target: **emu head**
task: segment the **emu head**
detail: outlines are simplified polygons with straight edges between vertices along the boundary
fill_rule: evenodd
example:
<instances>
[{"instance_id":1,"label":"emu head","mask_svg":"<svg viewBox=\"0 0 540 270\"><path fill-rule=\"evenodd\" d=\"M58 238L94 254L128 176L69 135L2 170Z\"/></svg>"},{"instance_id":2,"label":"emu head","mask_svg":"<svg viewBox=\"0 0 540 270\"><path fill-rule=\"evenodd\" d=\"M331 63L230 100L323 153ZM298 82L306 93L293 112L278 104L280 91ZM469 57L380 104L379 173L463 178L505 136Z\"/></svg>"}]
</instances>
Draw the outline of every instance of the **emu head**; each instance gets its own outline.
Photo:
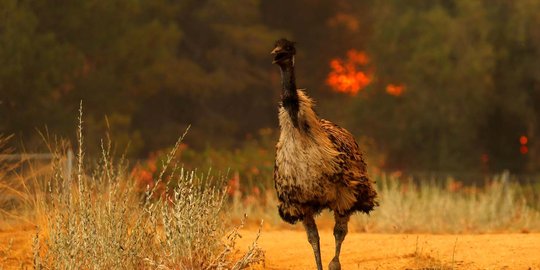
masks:
<instances>
[{"instance_id":1,"label":"emu head","mask_svg":"<svg viewBox=\"0 0 540 270\"><path fill-rule=\"evenodd\" d=\"M296 53L295 44L296 43L283 38L276 41L275 46L271 53L274 57L273 58L273 64L277 64L281 66L284 65L290 64L294 65L294 56Z\"/></svg>"}]
</instances>

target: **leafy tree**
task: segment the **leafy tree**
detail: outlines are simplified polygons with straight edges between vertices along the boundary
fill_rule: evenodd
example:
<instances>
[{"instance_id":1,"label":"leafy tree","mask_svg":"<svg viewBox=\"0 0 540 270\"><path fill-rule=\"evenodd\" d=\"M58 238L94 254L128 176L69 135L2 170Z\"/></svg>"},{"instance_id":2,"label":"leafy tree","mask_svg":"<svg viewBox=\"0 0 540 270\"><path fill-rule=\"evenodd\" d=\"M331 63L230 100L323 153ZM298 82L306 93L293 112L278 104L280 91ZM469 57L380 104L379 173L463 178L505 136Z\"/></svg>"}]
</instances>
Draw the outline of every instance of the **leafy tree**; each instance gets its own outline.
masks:
<instances>
[{"instance_id":1,"label":"leafy tree","mask_svg":"<svg viewBox=\"0 0 540 270\"><path fill-rule=\"evenodd\" d=\"M189 123L193 126L186 141L195 151L212 147L226 149L241 148L248 136L265 127L277 127L276 104L279 99L279 74L270 62L269 52L276 38L287 37L299 42L298 84L319 101L321 114L346 127L367 140L373 141L377 152L387 157L382 167L390 169L448 171L469 170L531 172L539 169L540 91L540 0L507 1L425 0L402 1L290 0L262 1L258 0L222 1L217 0L155 1L108 0L71 1L59 0L53 5L45 1L0 0L0 133L23 135L27 146L39 140L35 130L46 125L52 133L74 138L74 124L80 99L84 103L89 149L99 149L95 146L108 128L120 149L130 143L130 156L140 156L169 145ZM331 59L344 56L351 49L366 51L374 77L372 83L356 97L334 93L326 83ZM387 85L403 85L405 90L401 95L389 95L386 90ZM521 145L521 136L527 137L526 145Z\"/></svg>"},{"instance_id":2,"label":"leafy tree","mask_svg":"<svg viewBox=\"0 0 540 270\"><path fill-rule=\"evenodd\" d=\"M518 140L521 134L534 135L538 125L535 110L538 76L533 66L538 64L537 50L532 29L538 26L538 1L527 1L518 3L503 1L454 1L374 2L370 15L373 21L369 46L377 76L376 82L364 95L357 99L355 114L360 117L353 120L363 132L376 139L381 151L387 154L386 168L441 171L454 170L478 170L486 165L493 171L505 169L520 171L526 169L527 159L534 160L534 151L527 155L520 154ZM385 86L394 83L404 84L407 91L401 96L395 97L384 93Z\"/></svg>"},{"instance_id":3,"label":"leafy tree","mask_svg":"<svg viewBox=\"0 0 540 270\"><path fill-rule=\"evenodd\" d=\"M2 121L0 121L0 133L8 133L32 132L35 128L46 124L55 129L62 126L65 121L63 115L67 108L58 105L61 101L62 95L70 89L70 85L65 82L73 77L72 70L80 61L80 55L71 47L59 41L53 32L39 30L39 19L26 2L12 0L2 0L0 4L0 114Z\"/></svg>"}]
</instances>

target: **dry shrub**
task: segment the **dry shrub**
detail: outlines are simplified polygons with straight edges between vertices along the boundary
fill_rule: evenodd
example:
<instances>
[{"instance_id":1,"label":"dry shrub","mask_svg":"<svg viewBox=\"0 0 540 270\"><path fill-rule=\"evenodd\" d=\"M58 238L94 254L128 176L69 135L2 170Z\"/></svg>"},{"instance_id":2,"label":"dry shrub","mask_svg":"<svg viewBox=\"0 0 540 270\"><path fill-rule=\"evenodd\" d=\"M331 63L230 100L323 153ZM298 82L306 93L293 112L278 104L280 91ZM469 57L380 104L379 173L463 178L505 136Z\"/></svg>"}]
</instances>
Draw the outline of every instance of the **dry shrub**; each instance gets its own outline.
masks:
<instances>
[{"instance_id":1,"label":"dry shrub","mask_svg":"<svg viewBox=\"0 0 540 270\"><path fill-rule=\"evenodd\" d=\"M7 157L13 152L12 148L8 146L8 143L13 136L6 136L0 133L0 210L4 215L6 210L10 209L15 207L14 202L20 193L20 191L12 187L11 183L8 182L8 179L11 179L10 174L14 170L19 166L20 162L11 160Z\"/></svg>"},{"instance_id":2,"label":"dry shrub","mask_svg":"<svg viewBox=\"0 0 540 270\"><path fill-rule=\"evenodd\" d=\"M367 231L386 232L419 232L442 233L467 233L511 231L540 231L540 212L531 205L538 205L538 201L527 201L523 190L529 187L510 181L509 173L504 173L490 180L483 186L464 187L452 180L426 179L418 183L411 180L406 181L389 175L381 175L377 177L380 205L370 216L362 215L357 215L356 221ZM446 182L447 186L437 184Z\"/></svg>"},{"instance_id":3,"label":"dry shrub","mask_svg":"<svg viewBox=\"0 0 540 270\"><path fill-rule=\"evenodd\" d=\"M241 269L264 260L264 254L255 241L245 255L235 254L234 244L238 234L238 228L228 228L223 212L225 204L225 187L223 179L214 180L210 177L179 169L172 161L183 138L182 135L168 156L156 185L147 188L144 194L136 193L136 182L128 172L127 163L122 159L115 161L111 158L110 143L102 144L102 155L95 169L89 175L84 167L84 153L82 146L82 122L79 118L79 150L77 156L77 168L75 176L66 174L58 157L54 163L54 176L49 186L48 195L42 202L47 214L47 220L34 242L34 258L35 268L64 269L144 269L148 268L167 269ZM167 188L164 192L159 192L160 183L164 183Z\"/></svg>"}]
</instances>

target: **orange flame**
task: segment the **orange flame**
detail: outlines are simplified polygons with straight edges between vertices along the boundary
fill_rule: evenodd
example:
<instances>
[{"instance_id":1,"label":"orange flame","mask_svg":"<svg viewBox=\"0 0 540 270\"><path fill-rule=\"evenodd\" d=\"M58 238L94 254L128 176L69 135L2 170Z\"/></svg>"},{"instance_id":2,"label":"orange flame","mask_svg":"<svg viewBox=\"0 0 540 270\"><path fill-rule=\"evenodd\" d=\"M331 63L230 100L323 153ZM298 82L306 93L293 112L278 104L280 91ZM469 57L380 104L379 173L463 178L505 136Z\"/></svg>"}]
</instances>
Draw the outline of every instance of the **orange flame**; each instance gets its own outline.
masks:
<instances>
[{"instance_id":1,"label":"orange flame","mask_svg":"<svg viewBox=\"0 0 540 270\"><path fill-rule=\"evenodd\" d=\"M399 85L389 84L388 86L387 84L386 91L387 93L394 96L401 96L403 93L405 89L405 86L403 85Z\"/></svg>"},{"instance_id":2,"label":"orange flame","mask_svg":"<svg viewBox=\"0 0 540 270\"><path fill-rule=\"evenodd\" d=\"M519 140L521 145L526 145L528 143L528 139L525 135L521 135L523 136L520 136Z\"/></svg>"},{"instance_id":3,"label":"orange flame","mask_svg":"<svg viewBox=\"0 0 540 270\"><path fill-rule=\"evenodd\" d=\"M489 161L489 155L485 153L484 152L481 156L481 160L483 164L484 162L486 165Z\"/></svg>"},{"instance_id":4,"label":"orange flame","mask_svg":"<svg viewBox=\"0 0 540 270\"><path fill-rule=\"evenodd\" d=\"M369 63L369 59L364 52L359 52L353 49L347 52L347 58L345 61L339 58L333 59L330 62L331 71L328 75L326 82L334 90L338 92L347 93L351 95L356 95L361 90L371 83L373 77L369 73L359 70L360 66L364 66Z\"/></svg>"}]
</instances>

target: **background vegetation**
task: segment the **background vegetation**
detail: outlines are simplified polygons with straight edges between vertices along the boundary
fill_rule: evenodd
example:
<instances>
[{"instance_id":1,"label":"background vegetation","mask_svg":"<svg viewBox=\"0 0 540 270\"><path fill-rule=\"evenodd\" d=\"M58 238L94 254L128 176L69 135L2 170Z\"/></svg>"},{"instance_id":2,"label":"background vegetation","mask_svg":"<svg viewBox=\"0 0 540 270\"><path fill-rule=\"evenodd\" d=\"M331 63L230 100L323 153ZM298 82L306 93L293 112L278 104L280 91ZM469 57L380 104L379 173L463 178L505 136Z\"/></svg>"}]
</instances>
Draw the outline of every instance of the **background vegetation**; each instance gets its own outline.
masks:
<instances>
[{"instance_id":1,"label":"background vegetation","mask_svg":"<svg viewBox=\"0 0 540 270\"><path fill-rule=\"evenodd\" d=\"M168 146L189 123L194 126L186 140L187 147L196 151L211 150L231 155L258 140L261 129L272 140L277 126L276 105L279 98L279 74L270 61L269 53L275 39L285 36L298 42L298 84L318 100L320 114L353 131L363 143L374 165L386 170L421 171L469 171L479 173L492 173L508 169L513 173L535 173L540 163L539 129L540 125L540 0L505 1L501 0L469 1L464 0L366 1L301 0L177 1L160 0L152 1L109 0L38 2L34 1L0 0L0 134L15 134L30 149L37 149L40 139L35 129L47 127L58 135L74 139L73 120L80 99L84 100L87 115L89 149L99 149L99 139L108 125L112 127L111 135L123 150L129 142L128 155L132 158L147 158L151 152ZM346 59L350 50L361 52L368 58L362 67L369 76L369 82L355 95L340 93L327 81L333 59ZM389 91L390 84L399 86L400 91Z\"/></svg>"}]
</instances>

